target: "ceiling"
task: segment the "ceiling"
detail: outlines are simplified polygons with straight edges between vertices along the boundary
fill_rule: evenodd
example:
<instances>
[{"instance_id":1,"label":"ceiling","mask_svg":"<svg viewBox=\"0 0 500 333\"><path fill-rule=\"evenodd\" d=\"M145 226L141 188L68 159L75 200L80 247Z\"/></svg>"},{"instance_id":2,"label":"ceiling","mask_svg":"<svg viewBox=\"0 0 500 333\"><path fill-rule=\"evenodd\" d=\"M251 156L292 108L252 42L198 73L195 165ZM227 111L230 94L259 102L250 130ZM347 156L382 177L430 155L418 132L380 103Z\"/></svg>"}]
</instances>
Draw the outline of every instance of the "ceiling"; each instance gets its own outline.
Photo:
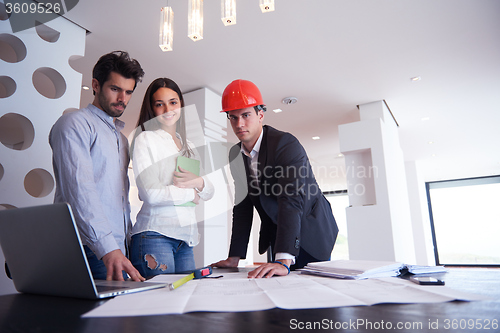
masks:
<instances>
[{"instance_id":1,"label":"ceiling","mask_svg":"<svg viewBox=\"0 0 500 333\"><path fill-rule=\"evenodd\" d=\"M399 125L400 143L407 161L417 161L424 181L486 176L500 173L500 1L496 0L313 0L276 0L276 11L262 14L256 0L237 0L237 25L224 27L220 18L220 0L206 0L204 4L204 39L194 42L187 37L187 0L118 1L82 0L65 16L88 30L85 57L71 61L71 66L83 74L83 84L90 86L92 68L100 56L114 50L125 50L140 62L146 73L143 82L139 84L123 117L127 124L126 135L134 128L144 92L151 81L158 77L170 77L186 92L206 87L220 95L228 83L237 78L252 80L260 89L268 108L265 123L294 134L302 142L314 166L342 166L345 160L339 156L338 125L360 120L357 105L380 100L386 101ZM162 52L158 46L159 10L168 3L175 13L173 52ZM332 189L345 181L340 179L321 179L319 183ZM82 91L82 107L93 101L92 91ZM298 103L286 106L280 102L287 96L297 97ZM235 142L236 138L230 130L229 140ZM276 108L282 108L282 113L271 112ZM312 136L319 136L321 140L312 140ZM410 79L420 76L420 82Z\"/></svg>"}]
</instances>

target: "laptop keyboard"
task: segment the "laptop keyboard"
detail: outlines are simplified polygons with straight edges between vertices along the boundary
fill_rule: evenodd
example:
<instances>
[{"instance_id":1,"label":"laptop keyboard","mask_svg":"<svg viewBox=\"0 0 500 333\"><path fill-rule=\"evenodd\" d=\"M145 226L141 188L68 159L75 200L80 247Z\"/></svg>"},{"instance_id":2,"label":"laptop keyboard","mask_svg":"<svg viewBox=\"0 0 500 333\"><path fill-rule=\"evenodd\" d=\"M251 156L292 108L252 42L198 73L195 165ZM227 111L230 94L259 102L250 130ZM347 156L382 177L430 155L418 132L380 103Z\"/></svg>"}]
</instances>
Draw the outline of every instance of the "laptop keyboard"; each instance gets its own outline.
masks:
<instances>
[{"instance_id":1,"label":"laptop keyboard","mask_svg":"<svg viewBox=\"0 0 500 333\"><path fill-rule=\"evenodd\" d=\"M106 286L100 285L102 286L97 285L99 286L96 286L98 292L106 292L116 290L129 289L129 287L111 286Z\"/></svg>"}]
</instances>

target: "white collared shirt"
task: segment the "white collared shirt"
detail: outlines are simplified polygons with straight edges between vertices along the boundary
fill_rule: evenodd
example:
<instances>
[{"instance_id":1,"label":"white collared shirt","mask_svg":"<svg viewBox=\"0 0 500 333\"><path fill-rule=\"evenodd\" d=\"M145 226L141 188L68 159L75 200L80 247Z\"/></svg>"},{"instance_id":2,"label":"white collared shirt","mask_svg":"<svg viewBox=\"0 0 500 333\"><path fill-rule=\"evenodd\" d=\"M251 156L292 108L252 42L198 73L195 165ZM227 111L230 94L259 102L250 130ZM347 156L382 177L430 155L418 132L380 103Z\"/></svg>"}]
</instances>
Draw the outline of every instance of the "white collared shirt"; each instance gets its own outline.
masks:
<instances>
[{"instance_id":1,"label":"white collared shirt","mask_svg":"<svg viewBox=\"0 0 500 333\"><path fill-rule=\"evenodd\" d=\"M258 159L261 146L263 137L263 129L262 129L259 137L254 146L250 152L248 152L242 142L241 147L241 152L248 157L249 157L250 161L249 169L255 181L258 181ZM292 264L296 263L295 262L295 256L288 253L276 253L275 260L288 259L292 260Z\"/></svg>"},{"instance_id":2,"label":"white collared shirt","mask_svg":"<svg viewBox=\"0 0 500 333\"><path fill-rule=\"evenodd\" d=\"M180 188L173 185L173 176L176 166L176 160L180 152L171 135L163 130L159 130L141 132L135 139L132 153L133 167L140 198L143 202L141 209L137 216L137 221L133 227L132 234L136 234L145 231L154 231L169 237L185 241L191 247L199 244L195 207L178 206L194 199L195 195L193 189ZM202 191L198 193L202 200L209 200L214 194L214 187L207 177L203 176L205 186ZM192 158L199 160L199 156L192 144L188 140L188 144L195 154Z\"/></svg>"},{"instance_id":3,"label":"white collared shirt","mask_svg":"<svg viewBox=\"0 0 500 333\"><path fill-rule=\"evenodd\" d=\"M248 157L249 157L250 161L250 171L255 179L257 179L258 167L258 158L263 136L263 131L262 129L259 137L254 146L250 152L247 151L243 144L241 146L241 152Z\"/></svg>"}]
</instances>

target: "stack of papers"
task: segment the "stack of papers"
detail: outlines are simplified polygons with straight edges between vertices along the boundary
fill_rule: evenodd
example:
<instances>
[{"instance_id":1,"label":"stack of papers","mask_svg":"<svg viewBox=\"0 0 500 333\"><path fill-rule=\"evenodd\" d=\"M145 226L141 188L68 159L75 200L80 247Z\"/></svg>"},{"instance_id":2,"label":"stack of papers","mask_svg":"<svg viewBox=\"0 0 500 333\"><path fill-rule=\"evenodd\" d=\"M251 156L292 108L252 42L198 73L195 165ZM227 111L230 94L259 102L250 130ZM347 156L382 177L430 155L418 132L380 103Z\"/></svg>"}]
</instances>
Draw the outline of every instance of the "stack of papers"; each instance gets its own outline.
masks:
<instances>
[{"instance_id":1,"label":"stack of papers","mask_svg":"<svg viewBox=\"0 0 500 333\"><path fill-rule=\"evenodd\" d=\"M416 274L439 273L443 273L449 271L443 266L430 266L410 265L406 265L406 269L407 269L409 273Z\"/></svg>"},{"instance_id":2,"label":"stack of papers","mask_svg":"<svg viewBox=\"0 0 500 333\"><path fill-rule=\"evenodd\" d=\"M376 261L352 260L337 260L333 261L327 261L310 263L302 269L299 270L304 274L307 274L330 277L349 279L361 279L399 276L402 272L406 270L410 273L415 274L431 273L446 272L447 270L441 266L428 266L408 265L398 262Z\"/></svg>"}]
</instances>

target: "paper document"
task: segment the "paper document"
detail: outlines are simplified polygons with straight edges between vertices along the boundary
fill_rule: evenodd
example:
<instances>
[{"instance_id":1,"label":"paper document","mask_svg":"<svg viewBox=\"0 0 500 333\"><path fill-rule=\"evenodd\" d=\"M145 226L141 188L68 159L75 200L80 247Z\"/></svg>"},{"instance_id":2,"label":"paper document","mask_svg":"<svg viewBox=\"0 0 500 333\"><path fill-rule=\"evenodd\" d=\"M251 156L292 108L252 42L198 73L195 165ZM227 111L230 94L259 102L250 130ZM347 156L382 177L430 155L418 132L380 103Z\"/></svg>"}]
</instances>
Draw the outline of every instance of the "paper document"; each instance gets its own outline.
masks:
<instances>
[{"instance_id":1,"label":"paper document","mask_svg":"<svg viewBox=\"0 0 500 333\"><path fill-rule=\"evenodd\" d=\"M307 309L349 306L364 306L382 303L435 303L456 300L483 300L487 297L460 292L444 286L422 286L400 278L364 279L334 279L301 274L294 272L287 276L264 279L248 279L246 271L236 273L224 273L222 278L207 278L189 281L179 289L170 290L165 288L116 297L87 313L82 317L137 316L145 315L176 314L198 311L237 312L242 311L256 311L270 309L277 307L285 309ZM159 282L172 282L178 279L179 275L165 275L155 277L150 281Z\"/></svg>"},{"instance_id":2,"label":"paper document","mask_svg":"<svg viewBox=\"0 0 500 333\"><path fill-rule=\"evenodd\" d=\"M443 273L449 271L443 266L431 266L411 265L406 265L406 269L407 268L409 273L416 274L441 273Z\"/></svg>"},{"instance_id":3,"label":"paper document","mask_svg":"<svg viewBox=\"0 0 500 333\"><path fill-rule=\"evenodd\" d=\"M300 270L302 273L314 275L347 279L360 279L398 276L406 270L413 274L446 272L448 270L441 266L428 266L408 265L398 262L376 261L354 260L335 260L333 261L327 261L310 263Z\"/></svg>"},{"instance_id":4,"label":"paper document","mask_svg":"<svg viewBox=\"0 0 500 333\"><path fill-rule=\"evenodd\" d=\"M200 172L200 161L182 156L178 156L177 158L176 167L176 171L179 171L179 166L182 168L199 176ZM175 206L189 206L194 207L197 205L193 202L188 202L183 204L177 205Z\"/></svg>"}]
</instances>

